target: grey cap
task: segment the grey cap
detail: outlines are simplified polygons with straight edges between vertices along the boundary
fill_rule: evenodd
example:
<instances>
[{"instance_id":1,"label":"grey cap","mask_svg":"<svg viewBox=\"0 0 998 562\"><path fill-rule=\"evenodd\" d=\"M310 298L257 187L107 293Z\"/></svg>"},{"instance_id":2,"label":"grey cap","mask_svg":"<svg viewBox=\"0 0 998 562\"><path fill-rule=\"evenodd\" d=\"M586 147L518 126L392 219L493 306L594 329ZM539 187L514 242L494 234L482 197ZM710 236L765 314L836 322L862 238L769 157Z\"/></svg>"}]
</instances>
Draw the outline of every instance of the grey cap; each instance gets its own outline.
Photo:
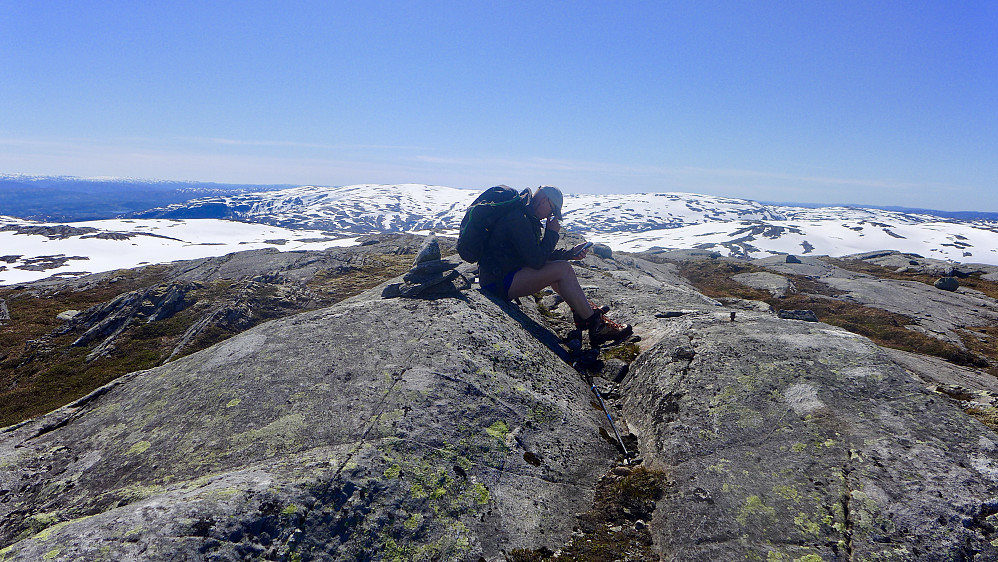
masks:
<instances>
[{"instance_id":1,"label":"grey cap","mask_svg":"<svg viewBox=\"0 0 998 562\"><path fill-rule=\"evenodd\" d=\"M543 194L548 198L552 205L554 213L556 219L561 220L562 216L561 212L563 201L563 194L557 187L551 186L542 186L537 189L535 196Z\"/></svg>"}]
</instances>

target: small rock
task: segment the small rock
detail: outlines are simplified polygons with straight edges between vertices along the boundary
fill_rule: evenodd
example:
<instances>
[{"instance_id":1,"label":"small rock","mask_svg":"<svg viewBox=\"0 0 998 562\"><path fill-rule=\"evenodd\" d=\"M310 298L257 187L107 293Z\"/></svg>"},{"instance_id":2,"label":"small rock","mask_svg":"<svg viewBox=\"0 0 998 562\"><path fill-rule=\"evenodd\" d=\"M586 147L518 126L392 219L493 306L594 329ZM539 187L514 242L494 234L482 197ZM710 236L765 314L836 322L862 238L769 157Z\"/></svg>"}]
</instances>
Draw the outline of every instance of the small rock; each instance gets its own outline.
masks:
<instances>
[{"instance_id":1,"label":"small rock","mask_svg":"<svg viewBox=\"0 0 998 562\"><path fill-rule=\"evenodd\" d=\"M600 375L604 378L618 383L622 381L626 375L629 369L629 365L624 361L616 358L612 358L605 361L602 369Z\"/></svg>"},{"instance_id":2,"label":"small rock","mask_svg":"<svg viewBox=\"0 0 998 562\"><path fill-rule=\"evenodd\" d=\"M609 528L609 530L614 533L618 533L622 531L624 527L620 526L614 526Z\"/></svg>"},{"instance_id":3,"label":"small rock","mask_svg":"<svg viewBox=\"0 0 998 562\"><path fill-rule=\"evenodd\" d=\"M954 277L943 277L934 282L934 286L939 289L947 291L955 291L959 288L959 284L958 280Z\"/></svg>"},{"instance_id":4,"label":"small rock","mask_svg":"<svg viewBox=\"0 0 998 562\"><path fill-rule=\"evenodd\" d=\"M787 254L785 263L796 264L802 264L801 260L794 255L788 255Z\"/></svg>"},{"instance_id":5,"label":"small rock","mask_svg":"<svg viewBox=\"0 0 998 562\"><path fill-rule=\"evenodd\" d=\"M413 266L427 262L441 259L441 253L438 240L434 235L429 235L417 255L414 261Z\"/></svg>"},{"instance_id":6,"label":"small rock","mask_svg":"<svg viewBox=\"0 0 998 562\"><path fill-rule=\"evenodd\" d=\"M639 520L635 521L635 522L634 526L635 530L641 530L648 526L647 525L644 521L639 519Z\"/></svg>"},{"instance_id":7,"label":"small rock","mask_svg":"<svg viewBox=\"0 0 998 562\"><path fill-rule=\"evenodd\" d=\"M810 310L780 310L778 313L778 317L782 319L789 319L812 322L818 322L819 320L814 312Z\"/></svg>"},{"instance_id":8,"label":"small rock","mask_svg":"<svg viewBox=\"0 0 998 562\"><path fill-rule=\"evenodd\" d=\"M71 320L81 312L77 310L67 310L59 313L56 317L57 320L63 321L67 321ZM0 313L0 320L3 320L2 313Z\"/></svg>"},{"instance_id":9,"label":"small rock","mask_svg":"<svg viewBox=\"0 0 998 562\"><path fill-rule=\"evenodd\" d=\"M591 249L592 253L604 259L612 259L612 250L610 247L603 244L595 244Z\"/></svg>"},{"instance_id":10,"label":"small rock","mask_svg":"<svg viewBox=\"0 0 998 562\"><path fill-rule=\"evenodd\" d=\"M688 361L693 359L696 355L695 351L692 347L686 346L679 346L673 350L672 357L676 360Z\"/></svg>"},{"instance_id":11,"label":"small rock","mask_svg":"<svg viewBox=\"0 0 998 562\"><path fill-rule=\"evenodd\" d=\"M460 264L448 260L438 259L424 261L417 264L404 276L404 280L408 281L413 277L437 274L454 269Z\"/></svg>"},{"instance_id":12,"label":"small rock","mask_svg":"<svg viewBox=\"0 0 998 562\"><path fill-rule=\"evenodd\" d=\"M620 476L628 476L633 472L630 468L623 466L619 466L612 469L612 474Z\"/></svg>"},{"instance_id":13,"label":"small rock","mask_svg":"<svg viewBox=\"0 0 998 562\"><path fill-rule=\"evenodd\" d=\"M399 287L401 297L415 297L424 294L440 294L453 292L457 290L450 281L457 279L461 275L456 271L452 270L445 275L440 275L427 279L423 279L418 282L406 282Z\"/></svg>"},{"instance_id":14,"label":"small rock","mask_svg":"<svg viewBox=\"0 0 998 562\"><path fill-rule=\"evenodd\" d=\"M655 318L673 318L682 316L686 313L682 311L669 311L665 312L655 313Z\"/></svg>"}]
</instances>

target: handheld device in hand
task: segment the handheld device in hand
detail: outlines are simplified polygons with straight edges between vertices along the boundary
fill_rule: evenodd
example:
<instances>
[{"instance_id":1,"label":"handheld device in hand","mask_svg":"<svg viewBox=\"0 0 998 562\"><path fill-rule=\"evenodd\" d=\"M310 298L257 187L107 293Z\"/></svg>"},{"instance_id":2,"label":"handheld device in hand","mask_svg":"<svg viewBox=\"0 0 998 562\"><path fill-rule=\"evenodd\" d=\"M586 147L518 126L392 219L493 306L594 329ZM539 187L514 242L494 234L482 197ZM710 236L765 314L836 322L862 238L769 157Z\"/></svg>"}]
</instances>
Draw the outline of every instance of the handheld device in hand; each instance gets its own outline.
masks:
<instances>
[{"instance_id":1,"label":"handheld device in hand","mask_svg":"<svg viewBox=\"0 0 998 562\"><path fill-rule=\"evenodd\" d=\"M578 251L573 254L574 255L580 255L587 250L591 248L594 244L593 242L586 242Z\"/></svg>"}]
</instances>

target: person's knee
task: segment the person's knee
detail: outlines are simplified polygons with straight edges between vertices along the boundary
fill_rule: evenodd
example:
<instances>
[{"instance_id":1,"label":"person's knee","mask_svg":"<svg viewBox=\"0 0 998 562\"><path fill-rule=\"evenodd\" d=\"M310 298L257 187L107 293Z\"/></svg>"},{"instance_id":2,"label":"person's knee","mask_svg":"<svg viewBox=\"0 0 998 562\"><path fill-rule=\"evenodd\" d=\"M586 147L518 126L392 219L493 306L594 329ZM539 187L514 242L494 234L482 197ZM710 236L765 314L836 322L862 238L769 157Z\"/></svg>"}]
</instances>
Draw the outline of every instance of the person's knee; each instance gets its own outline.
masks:
<instances>
[{"instance_id":1,"label":"person's knee","mask_svg":"<svg viewBox=\"0 0 998 562\"><path fill-rule=\"evenodd\" d=\"M550 262L549 265L553 266L557 274L558 281L575 280L576 276L575 270L569 262L564 260Z\"/></svg>"}]
</instances>

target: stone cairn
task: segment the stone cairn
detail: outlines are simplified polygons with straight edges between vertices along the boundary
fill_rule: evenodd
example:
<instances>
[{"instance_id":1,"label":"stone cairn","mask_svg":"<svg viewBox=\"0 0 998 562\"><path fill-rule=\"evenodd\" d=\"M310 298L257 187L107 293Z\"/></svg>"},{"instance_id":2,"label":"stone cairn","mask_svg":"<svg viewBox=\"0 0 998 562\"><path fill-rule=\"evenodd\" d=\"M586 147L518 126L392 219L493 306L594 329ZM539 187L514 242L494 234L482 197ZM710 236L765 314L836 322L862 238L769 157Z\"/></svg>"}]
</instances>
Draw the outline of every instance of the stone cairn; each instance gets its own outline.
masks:
<instances>
[{"instance_id":1,"label":"stone cairn","mask_svg":"<svg viewBox=\"0 0 998 562\"><path fill-rule=\"evenodd\" d=\"M435 236L431 234L424 243L414 260L413 267L403 277L403 283L396 283L388 285L382 292L382 298L404 297L409 298L434 298L444 296L453 296L460 292L471 288L471 282L464 272L457 270L463 263L442 259L439 244Z\"/></svg>"}]
</instances>

